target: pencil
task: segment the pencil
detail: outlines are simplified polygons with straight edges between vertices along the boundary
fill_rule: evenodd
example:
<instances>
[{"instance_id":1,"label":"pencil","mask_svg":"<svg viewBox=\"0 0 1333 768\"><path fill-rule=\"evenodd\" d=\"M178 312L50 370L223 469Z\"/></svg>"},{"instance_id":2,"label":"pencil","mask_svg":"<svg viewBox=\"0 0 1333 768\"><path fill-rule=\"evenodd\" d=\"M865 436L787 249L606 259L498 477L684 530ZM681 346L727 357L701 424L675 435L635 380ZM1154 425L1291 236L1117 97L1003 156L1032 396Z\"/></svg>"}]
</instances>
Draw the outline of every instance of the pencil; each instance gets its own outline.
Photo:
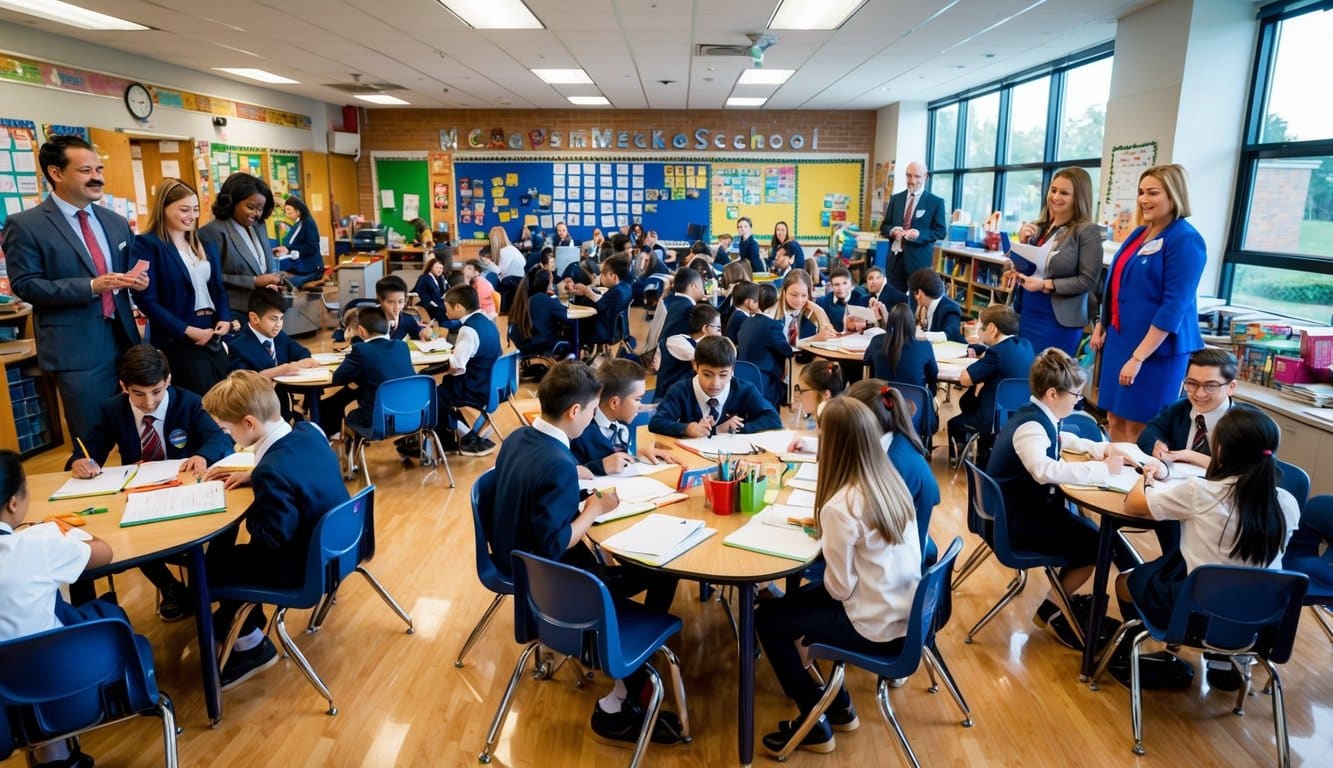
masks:
<instances>
[{"instance_id":1,"label":"pencil","mask_svg":"<svg viewBox=\"0 0 1333 768\"><path fill-rule=\"evenodd\" d=\"M81 438L76 437L75 439L80 449L83 453L85 458L91 460L91 456Z\"/></svg>"}]
</instances>

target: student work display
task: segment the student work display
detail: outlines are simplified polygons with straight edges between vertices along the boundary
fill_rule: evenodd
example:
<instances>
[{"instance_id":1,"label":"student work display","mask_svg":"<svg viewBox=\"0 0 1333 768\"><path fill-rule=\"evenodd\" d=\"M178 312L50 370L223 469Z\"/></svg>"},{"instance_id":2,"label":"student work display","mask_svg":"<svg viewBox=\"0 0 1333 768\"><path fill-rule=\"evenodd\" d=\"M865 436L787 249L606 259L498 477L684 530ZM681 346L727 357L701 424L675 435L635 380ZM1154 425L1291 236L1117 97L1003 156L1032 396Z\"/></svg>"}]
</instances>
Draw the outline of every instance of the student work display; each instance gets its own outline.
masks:
<instances>
[{"instance_id":1,"label":"student work display","mask_svg":"<svg viewBox=\"0 0 1333 768\"><path fill-rule=\"evenodd\" d=\"M0 118L0 225L8 216L40 204L40 196L36 157L35 124L30 121Z\"/></svg>"},{"instance_id":2,"label":"student work display","mask_svg":"<svg viewBox=\"0 0 1333 768\"><path fill-rule=\"evenodd\" d=\"M765 242L778 222L786 222L795 237L807 240L826 240L833 224L849 222L860 224L865 186L865 160L849 158L822 160L765 159L712 163L710 193L712 233L735 232L735 221L743 216L751 219L754 232Z\"/></svg>"}]
</instances>

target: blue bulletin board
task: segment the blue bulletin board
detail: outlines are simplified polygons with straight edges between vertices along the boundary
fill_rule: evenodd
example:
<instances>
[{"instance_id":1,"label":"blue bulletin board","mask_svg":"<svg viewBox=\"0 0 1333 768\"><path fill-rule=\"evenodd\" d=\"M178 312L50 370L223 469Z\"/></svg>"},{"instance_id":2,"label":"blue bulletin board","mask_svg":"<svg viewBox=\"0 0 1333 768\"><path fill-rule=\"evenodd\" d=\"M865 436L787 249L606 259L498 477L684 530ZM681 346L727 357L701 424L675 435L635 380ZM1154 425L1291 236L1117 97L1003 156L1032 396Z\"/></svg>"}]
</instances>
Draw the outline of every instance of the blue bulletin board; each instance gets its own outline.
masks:
<instances>
[{"instance_id":1,"label":"blue bulletin board","mask_svg":"<svg viewBox=\"0 0 1333 768\"><path fill-rule=\"evenodd\" d=\"M687 241L689 224L709 224L709 163L676 159L648 160L641 156L554 156L540 160L497 158L454 160L454 179L461 240L484 239L491 226L502 225L513 240L526 223L537 223L545 234L554 231L555 222L565 221L574 239L582 242L591 238L593 228L600 228L607 237L621 225L637 221L667 241Z\"/></svg>"}]
</instances>

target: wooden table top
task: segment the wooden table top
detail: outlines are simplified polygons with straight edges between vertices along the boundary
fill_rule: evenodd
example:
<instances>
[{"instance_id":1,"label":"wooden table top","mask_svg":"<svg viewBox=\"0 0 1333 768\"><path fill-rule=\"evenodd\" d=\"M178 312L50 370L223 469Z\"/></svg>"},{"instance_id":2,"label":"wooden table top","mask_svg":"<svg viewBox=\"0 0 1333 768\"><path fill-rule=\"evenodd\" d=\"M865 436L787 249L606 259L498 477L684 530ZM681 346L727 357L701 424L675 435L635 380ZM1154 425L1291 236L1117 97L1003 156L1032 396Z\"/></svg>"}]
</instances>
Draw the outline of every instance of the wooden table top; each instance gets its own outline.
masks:
<instances>
[{"instance_id":1,"label":"wooden table top","mask_svg":"<svg viewBox=\"0 0 1333 768\"><path fill-rule=\"evenodd\" d=\"M113 560L109 568L116 571L120 565L135 563L183 550L194 544L208 539L235 523L244 513L253 500L253 491L247 485L226 492L227 511L122 528L120 524L128 495L123 492L116 494L52 501L48 499L70 476L68 472L29 475L28 482L31 504L28 520L37 522L54 515L76 512L91 507L106 507L108 513L85 516L84 530L109 544L113 553ZM193 475L182 473L179 478L183 484L196 482Z\"/></svg>"},{"instance_id":2,"label":"wooden table top","mask_svg":"<svg viewBox=\"0 0 1333 768\"><path fill-rule=\"evenodd\" d=\"M595 307L569 303L565 302L567 313L567 317L571 319L584 319L594 317L597 313Z\"/></svg>"}]
</instances>

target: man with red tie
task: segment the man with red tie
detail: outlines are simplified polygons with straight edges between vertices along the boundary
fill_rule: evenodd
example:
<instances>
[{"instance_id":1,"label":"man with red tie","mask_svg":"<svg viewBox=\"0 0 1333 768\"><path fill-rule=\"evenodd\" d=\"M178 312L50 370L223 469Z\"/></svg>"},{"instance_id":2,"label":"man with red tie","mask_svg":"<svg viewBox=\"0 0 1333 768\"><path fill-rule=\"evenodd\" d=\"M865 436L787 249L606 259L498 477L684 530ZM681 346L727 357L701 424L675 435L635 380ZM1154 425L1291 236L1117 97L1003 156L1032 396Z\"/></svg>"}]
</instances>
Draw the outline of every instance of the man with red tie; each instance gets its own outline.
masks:
<instances>
[{"instance_id":1,"label":"man with red tie","mask_svg":"<svg viewBox=\"0 0 1333 768\"><path fill-rule=\"evenodd\" d=\"M13 292L33 306L39 366L55 377L71 438L86 435L98 418L98 404L117 392L116 363L126 349L141 339L130 306L129 291L147 288L149 275L126 275L134 235L127 220L95 202L103 199L103 163L90 144L75 136L56 136L41 146L38 161L53 193L39 206L8 217L4 249Z\"/></svg>"},{"instance_id":2,"label":"man with red tie","mask_svg":"<svg viewBox=\"0 0 1333 768\"><path fill-rule=\"evenodd\" d=\"M906 167L904 175L906 189L892 196L885 210L880 231L881 236L892 241L888 267L889 284L900 291L906 292L908 276L919 268L934 267L934 243L943 239L947 233L947 219L943 199L924 190L928 174L923 163L913 160Z\"/></svg>"}]
</instances>

